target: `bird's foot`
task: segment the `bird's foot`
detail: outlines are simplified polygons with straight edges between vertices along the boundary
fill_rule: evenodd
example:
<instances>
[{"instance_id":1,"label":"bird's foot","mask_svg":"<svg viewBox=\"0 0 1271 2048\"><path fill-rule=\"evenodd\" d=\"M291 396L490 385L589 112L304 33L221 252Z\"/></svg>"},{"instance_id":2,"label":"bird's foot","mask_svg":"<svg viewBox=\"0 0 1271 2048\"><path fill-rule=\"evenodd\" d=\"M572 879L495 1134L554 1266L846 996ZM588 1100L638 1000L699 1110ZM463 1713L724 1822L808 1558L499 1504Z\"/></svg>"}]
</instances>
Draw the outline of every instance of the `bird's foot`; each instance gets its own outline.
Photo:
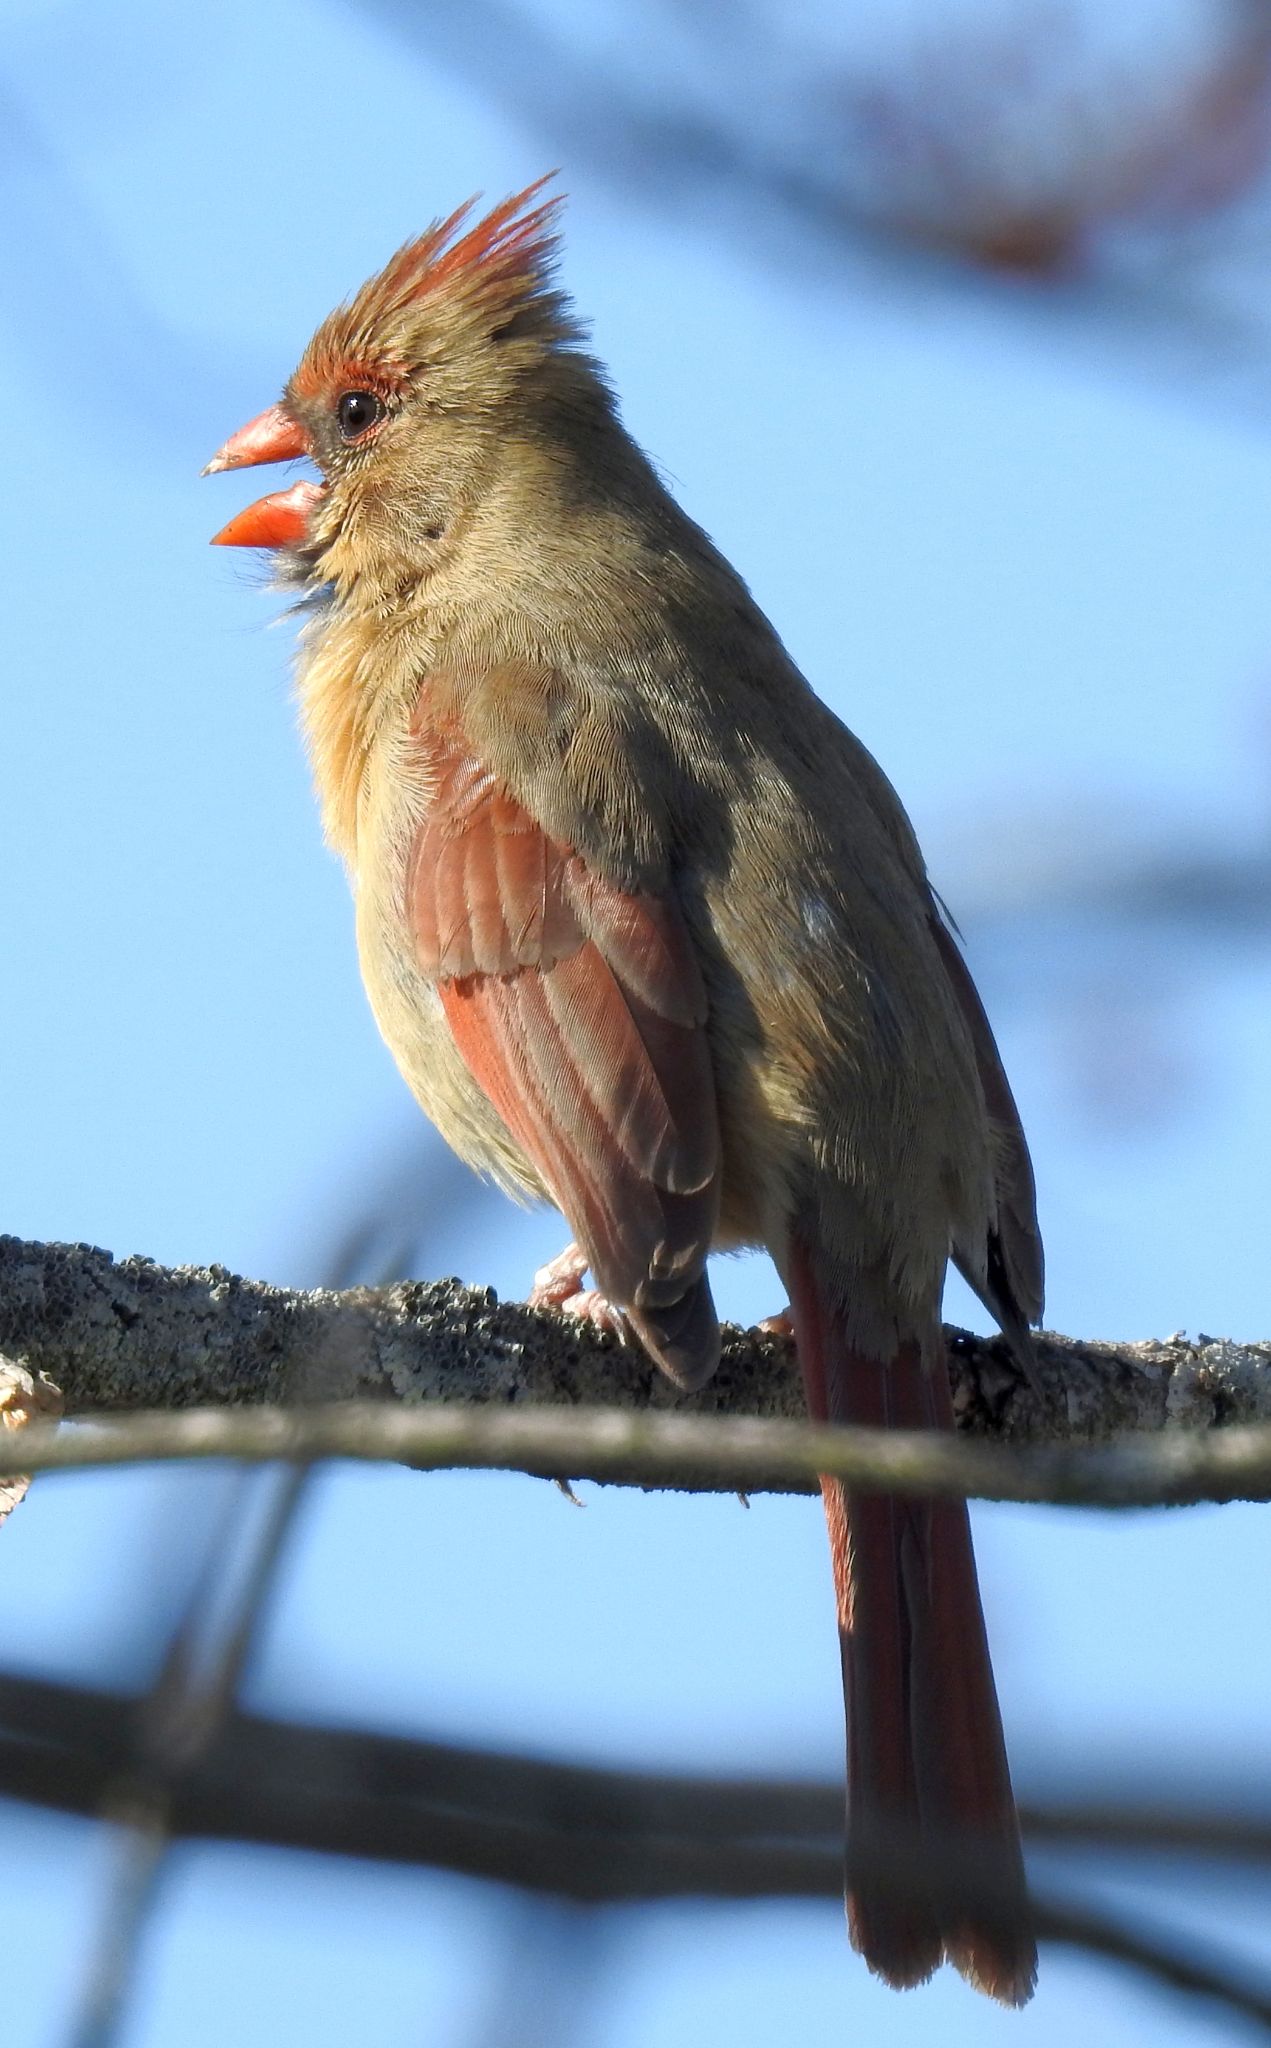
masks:
<instances>
[{"instance_id":1,"label":"bird's foot","mask_svg":"<svg viewBox=\"0 0 1271 2048\"><path fill-rule=\"evenodd\" d=\"M536 1271L527 1304L532 1308L563 1307L583 1293L582 1280L587 1268L587 1256L576 1243L570 1243L556 1256Z\"/></svg>"},{"instance_id":2,"label":"bird's foot","mask_svg":"<svg viewBox=\"0 0 1271 2048\"><path fill-rule=\"evenodd\" d=\"M555 1306L565 1315L585 1321L598 1330L607 1331L624 1344L630 1341L629 1329L621 1309L597 1289L580 1289L577 1294Z\"/></svg>"},{"instance_id":3,"label":"bird's foot","mask_svg":"<svg viewBox=\"0 0 1271 2048\"><path fill-rule=\"evenodd\" d=\"M582 1281L588 1265L587 1254L576 1244L572 1243L536 1272L527 1304L534 1309L550 1308L585 1321L602 1330L607 1330L623 1342L628 1341L628 1330L621 1309L597 1289L583 1288Z\"/></svg>"}]
</instances>

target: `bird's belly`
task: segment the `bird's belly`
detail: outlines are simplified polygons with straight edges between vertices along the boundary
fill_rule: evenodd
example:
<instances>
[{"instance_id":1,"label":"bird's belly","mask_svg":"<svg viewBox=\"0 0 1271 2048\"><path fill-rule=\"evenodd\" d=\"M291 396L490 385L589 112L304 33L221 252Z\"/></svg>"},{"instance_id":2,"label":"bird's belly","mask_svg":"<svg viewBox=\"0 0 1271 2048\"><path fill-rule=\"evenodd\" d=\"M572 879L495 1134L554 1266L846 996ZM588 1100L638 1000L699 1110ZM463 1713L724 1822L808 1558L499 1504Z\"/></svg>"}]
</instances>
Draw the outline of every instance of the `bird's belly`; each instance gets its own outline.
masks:
<instances>
[{"instance_id":1,"label":"bird's belly","mask_svg":"<svg viewBox=\"0 0 1271 2048\"><path fill-rule=\"evenodd\" d=\"M395 905L372 887L359 892L357 925L359 953L364 983L378 1027L402 1075L427 1116L457 1155L519 1200L545 1198L548 1193L534 1167L517 1144L465 1064L455 1044L435 983L421 973L414 959L409 935Z\"/></svg>"}]
</instances>

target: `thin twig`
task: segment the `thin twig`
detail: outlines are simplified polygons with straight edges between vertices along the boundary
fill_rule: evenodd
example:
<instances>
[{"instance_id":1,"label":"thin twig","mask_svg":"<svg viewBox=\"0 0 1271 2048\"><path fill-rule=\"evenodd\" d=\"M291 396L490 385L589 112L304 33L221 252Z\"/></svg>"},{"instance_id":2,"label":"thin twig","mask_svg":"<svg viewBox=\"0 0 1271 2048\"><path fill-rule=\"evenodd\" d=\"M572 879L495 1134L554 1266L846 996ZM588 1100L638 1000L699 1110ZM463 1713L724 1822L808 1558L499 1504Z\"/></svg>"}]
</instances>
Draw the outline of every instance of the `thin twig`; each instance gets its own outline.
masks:
<instances>
[{"instance_id":1,"label":"thin twig","mask_svg":"<svg viewBox=\"0 0 1271 2048\"><path fill-rule=\"evenodd\" d=\"M135 1760L104 1790L102 1805L116 1820L120 1837L115 1878L109 1887L70 2048L112 2048L122 2037L138 1955L162 1882L171 1836L170 1815L175 1787L213 1748L233 1707L283 1554L313 1477L311 1465L286 1465L274 1473L238 1472L154 1682L138 1710ZM334 1285L349 1285L356 1276L356 1250L347 1246L335 1268ZM397 1277L392 1267L383 1269L382 1283ZM256 1499L265 1485L263 1515Z\"/></svg>"},{"instance_id":2,"label":"thin twig","mask_svg":"<svg viewBox=\"0 0 1271 2048\"><path fill-rule=\"evenodd\" d=\"M1123 1508L1271 1498L1271 1425L1249 1425L1203 1433L1171 1432L1094 1447L988 1445L955 1435L600 1410L393 1407L378 1401L288 1409L209 1409L92 1420L74 1429L31 1423L16 1443L0 1443L0 1475L200 1459L394 1461L422 1470L459 1469L510 1470L534 1476L702 1491L811 1491L815 1474L837 1475L858 1490L1088 1507Z\"/></svg>"},{"instance_id":3,"label":"thin twig","mask_svg":"<svg viewBox=\"0 0 1271 2048\"><path fill-rule=\"evenodd\" d=\"M122 2037L141 1944L159 1894L172 1834L170 1815L175 1784L212 1748L231 1709L269 1590L311 1474L311 1467L290 1467L274 1476L263 1524L251 1533L249 1552L227 1608L222 1596L228 1556L242 1520L249 1475L240 1475L221 1519L220 1537L209 1546L154 1683L138 1709L135 1760L103 1788L102 1806L115 1823L118 1836L114 1870L90 1955L80 2006L70 2037L71 2048L114 2048Z\"/></svg>"},{"instance_id":4,"label":"thin twig","mask_svg":"<svg viewBox=\"0 0 1271 2048\"><path fill-rule=\"evenodd\" d=\"M120 1812L112 1828L110 1874L105 1887L98 1922L91 1940L76 2013L72 2019L69 2036L70 2048L113 2048L120 2036L144 1931L153 1914L164 1873L170 1838L162 1803L146 1797L134 1812Z\"/></svg>"}]
</instances>

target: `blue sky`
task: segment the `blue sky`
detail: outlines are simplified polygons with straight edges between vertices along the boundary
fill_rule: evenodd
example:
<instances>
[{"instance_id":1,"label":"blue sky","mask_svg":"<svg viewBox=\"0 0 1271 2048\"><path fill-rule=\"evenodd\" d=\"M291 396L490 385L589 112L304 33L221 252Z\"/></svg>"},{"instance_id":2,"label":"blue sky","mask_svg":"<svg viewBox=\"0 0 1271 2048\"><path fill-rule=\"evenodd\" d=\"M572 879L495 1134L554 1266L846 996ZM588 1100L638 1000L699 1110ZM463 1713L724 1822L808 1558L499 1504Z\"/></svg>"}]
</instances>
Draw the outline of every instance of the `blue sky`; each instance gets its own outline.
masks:
<instances>
[{"instance_id":1,"label":"blue sky","mask_svg":"<svg viewBox=\"0 0 1271 2048\"><path fill-rule=\"evenodd\" d=\"M8 387L5 874L3 1228L300 1282L317 1279L342 1217L383 1177L413 1188L427 1237L422 1263L521 1293L561 1226L486 1198L464 1205L377 1038L359 988L344 880L322 846L289 701L290 629L247 565L205 546L247 491L196 472L228 432L273 399L315 322L405 238L475 189L502 195L559 161L569 198L565 275L613 371L629 425L750 582L815 684L877 753L912 811L937 881L964 926L1033 1141L1049 1255L1051 1324L1076 1334L1137 1336L1186 1327L1265 1336L1270 959L1247 935L1167 917L1148 927L1072 906L1076 882L1158 857L1264 844L1271 788L1271 437L1226 397L1221 363L1171 379L995 287L901 280L745 229L728 211L649 203L335 0L230 1L200 19L146 0L100 9L4 4L0 165L11 232L0 341ZM823 1532L813 1504L589 1495L585 1514L528 1480L334 1470L305 1511L247 1693L262 1708L622 1761L833 1774L842 1742ZM1266 1514L1235 1508L1119 1518L980 1509L977 1542L1009 1734L1021 1786L1128 1765L1180 1788L1196 1766L1267 1772ZM459 2042L474 1990L498 1953L500 1901L449 1879L217 1848L181 1851L146 1943L131 2040L159 2042ZM616 1942L593 2039L607 2048L766 2044L847 2029L877 2044L1194 2042L1211 2024L1102 1966L1050 1952L1037 2001L1022 2018L997 2014L950 1976L903 2000L876 1988L849 1953L835 1909L675 1909L633 1916ZM220 1475L169 1472L42 1483L0 1537L0 1628L6 1665L139 1683L215 1526ZM4 1806L10 2048L59 2041L110 1865L92 1829ZM1270 1948L1265 1889L1215 1889L1192 1877L1190 1924ZM774 1307L774 1284L756 1263L725 1268L720 1295L741 1316Z\"/></svg>"}]
</instances>

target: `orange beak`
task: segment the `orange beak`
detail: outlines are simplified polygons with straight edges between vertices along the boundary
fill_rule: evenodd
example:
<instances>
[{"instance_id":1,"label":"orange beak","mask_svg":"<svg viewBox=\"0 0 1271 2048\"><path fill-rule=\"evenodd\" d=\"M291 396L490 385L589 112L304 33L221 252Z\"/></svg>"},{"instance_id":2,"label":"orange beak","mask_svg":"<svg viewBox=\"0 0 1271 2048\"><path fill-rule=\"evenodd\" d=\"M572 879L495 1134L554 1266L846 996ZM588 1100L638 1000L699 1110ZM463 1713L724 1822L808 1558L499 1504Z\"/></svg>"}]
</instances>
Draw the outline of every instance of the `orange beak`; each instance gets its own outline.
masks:
<instances>
[{"instance_id":1,"label":"orange beak","mask_svg":"<svg viewBox=\"0 0 1271 2048\"><path fill-rule=\"evenodd\" d=\"M248 506L215 535L212 544L274 549L306 539L310 516L323 494L323 485L301 481L285 491L273 493ZM256 417L227 440L203 470L204 475L240 467L293 459L310 453L306 431L278 404Z\"/></svg>"}]
</instances>

